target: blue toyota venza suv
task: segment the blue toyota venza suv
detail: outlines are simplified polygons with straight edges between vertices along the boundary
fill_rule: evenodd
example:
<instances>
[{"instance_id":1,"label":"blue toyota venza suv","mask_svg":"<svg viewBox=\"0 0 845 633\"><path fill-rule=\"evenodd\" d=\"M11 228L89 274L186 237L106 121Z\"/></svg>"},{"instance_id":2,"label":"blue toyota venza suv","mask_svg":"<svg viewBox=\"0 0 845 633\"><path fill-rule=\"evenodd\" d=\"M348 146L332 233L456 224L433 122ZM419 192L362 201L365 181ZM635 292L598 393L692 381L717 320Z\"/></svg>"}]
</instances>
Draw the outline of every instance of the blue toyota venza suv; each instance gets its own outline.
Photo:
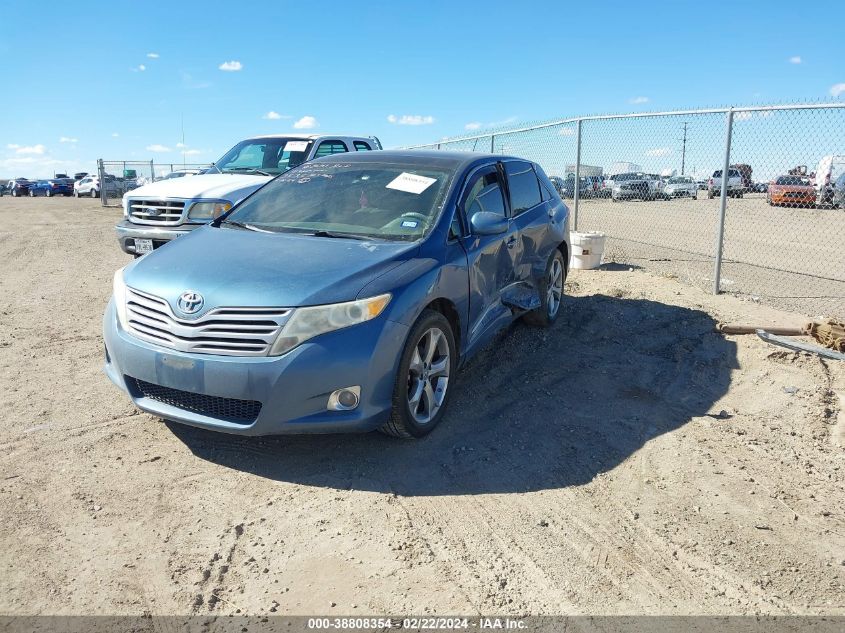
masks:
<instances>
[{"instance_id":1,"label":"blue toyota venza suv","mask_svg":"<svg viewBox=\"0 0 845 633\"><path fill-rule=\"evenodd\" d=\"M308 163L272 180L214 222L131 263L115 274L113 295L104 316L105 372L140 408L165 419L225 432L254 435L381 430L399 437L423 437L441 421L450 396L450 380L464 361L520 315L541 326L551 325L558 317L569 255L569 212L540 166L522 159L472 153L382 151L331 156Z\"/></svg>"}]
</instances>

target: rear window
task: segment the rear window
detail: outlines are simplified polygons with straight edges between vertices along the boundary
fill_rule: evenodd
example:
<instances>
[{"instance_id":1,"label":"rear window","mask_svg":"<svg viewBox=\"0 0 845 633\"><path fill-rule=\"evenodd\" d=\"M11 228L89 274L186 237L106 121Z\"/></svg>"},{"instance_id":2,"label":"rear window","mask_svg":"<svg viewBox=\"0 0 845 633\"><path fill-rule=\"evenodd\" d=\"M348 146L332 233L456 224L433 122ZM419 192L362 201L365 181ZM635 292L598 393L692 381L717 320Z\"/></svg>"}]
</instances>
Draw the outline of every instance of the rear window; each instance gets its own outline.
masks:
<instances>
[{"instance_id":1,"label":"rear window","mask_svg":"<svg viewBox=\"0 0 845 633\"><path fill-rule=\"evenodd\" d=\"M354 141L354 146L356 151L371 151L372 149L369 144L363 141Z\"/></svg>"},{"instance_id":2,"label":"rear window","mask_svg":"<svg viewBox=\"0 0 845 633\"><path fill-rule=\"evenodd\" d=\"M319 146L315 154L315 158L326 156L338 153L344 153L348 151L346 145L341 141L324 141Z\"/></svg>"},{"instance_id":3,"label":"rear window","mask_svg":"<svg viewBox=\"0 0 845 633\"><path fill-rule=\"evenodd\" d=\"M504 164L507 175L513 214L517 215L541 203L541 195L539 182L531 164L520 161L509 161Z\"/></svg>"}]
</instances>

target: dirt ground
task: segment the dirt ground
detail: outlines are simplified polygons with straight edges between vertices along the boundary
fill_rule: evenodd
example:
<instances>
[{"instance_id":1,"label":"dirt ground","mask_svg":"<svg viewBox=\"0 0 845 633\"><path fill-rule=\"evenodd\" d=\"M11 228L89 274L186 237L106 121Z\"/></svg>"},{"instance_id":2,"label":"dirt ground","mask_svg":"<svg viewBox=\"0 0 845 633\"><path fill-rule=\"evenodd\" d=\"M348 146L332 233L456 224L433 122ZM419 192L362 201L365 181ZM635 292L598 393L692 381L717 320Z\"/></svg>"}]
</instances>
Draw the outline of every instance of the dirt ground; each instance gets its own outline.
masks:
<instances>
[{"instance_id":1,"label":"dirt ground","mask_svg":"<svg viewBox=\"0 0 845 633\"><path fill-rule=\"evenodd\" d=\"M194 430L140 413L102 374L101 318L114 270L127 262L111 231L119 213L85 199L0 199L0 448L0 614L326 614L641 614L845 614L845 421L845 364L768 346L754 337L723 337L713 331L718 319L791 324L805 319L731 296L713 297L692 286L622 266L571 274L563 316L549 332L519 324L465 367L454 384L454 400L441 426L423 441L397 441L378 434L247 439Z\"/></svg>"}]
</instances>

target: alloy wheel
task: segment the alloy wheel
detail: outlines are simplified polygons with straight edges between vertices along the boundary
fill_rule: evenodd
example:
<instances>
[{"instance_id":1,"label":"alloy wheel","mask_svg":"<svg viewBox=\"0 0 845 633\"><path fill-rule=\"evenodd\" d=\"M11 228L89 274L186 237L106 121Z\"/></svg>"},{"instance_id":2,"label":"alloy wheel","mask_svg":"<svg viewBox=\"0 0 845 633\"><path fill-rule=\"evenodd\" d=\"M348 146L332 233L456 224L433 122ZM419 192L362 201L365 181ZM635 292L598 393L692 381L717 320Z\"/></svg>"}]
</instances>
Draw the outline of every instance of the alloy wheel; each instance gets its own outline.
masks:
<instances>
[{"instance_id":1,"label":"alloy wheel","mask_svg":"<svg viewBox=\"0 0 845 633\"><path fill-rule=\"evenodd\" d=\"M409 368L407 399L410 414L419 425L429 424L435 417L443 404L446 394L451 366L449 343L444 332L437 327L432 327L424 332L416 344Z\"/></svg>"},{"instance_id":2,"label":"alloy wheel","mask_svg":"<svg viewBox=\"0 0 845 633\"><path fill-rule=\"evenodd\" d=\"M558 258L554 258L551 263L547 280L547 312L549 317L553 319L556 315L560 306L563 289L563 270L561 262Z\"/></svg>"}]
</instances>

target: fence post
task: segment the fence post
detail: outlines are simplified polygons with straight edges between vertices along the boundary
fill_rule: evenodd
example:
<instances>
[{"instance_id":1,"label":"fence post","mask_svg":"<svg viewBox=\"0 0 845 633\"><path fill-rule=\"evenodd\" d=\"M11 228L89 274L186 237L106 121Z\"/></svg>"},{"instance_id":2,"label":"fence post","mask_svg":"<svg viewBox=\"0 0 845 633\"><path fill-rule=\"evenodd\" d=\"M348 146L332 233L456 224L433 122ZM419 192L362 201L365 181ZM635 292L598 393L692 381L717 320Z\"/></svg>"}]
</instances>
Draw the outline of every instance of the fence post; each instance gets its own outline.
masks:
<instances>
[{"instance_id":1,"label":"fence post","mask_svg":"<svg viewBox=\"0 0 845 633\"><path fill-rule=\"evenodd\" d=\"M495 153L495 134L491 134L490 151L491 154Z\"/></svg>"},{"instance_id":2,"label":"fence post","mask_svg":"<svg viewBox=\"0 0 845 633\"><path fill-rule=\"evenodd\" d=\"M107 189L105 185L105 171L103 159L98 159L98 175L100 186L100 190L101 206L107 206L108 199L107 198Z\"/></svg>"},{"instance_id":3,"label":"fence post","mask_svg":"<svg viewBox=\"0 0 845 633\"><path fill-rule=\"evenodd\" d=\"M578 118L576 125L576 161L574 178L573 225L573 230L578 231L578 219L580 195L579 197L580 181L581 153L581 138L582 120Z\"/></svg>"},{"instance_id":4,"label":"fence post","mask_svg":"<svg viewBox=\"0 0 845 633\"><path fill-rule=\"evenodd\" d=\"M150 161L150 182L155 182L154 161L152 158Z\"/></svg>"},{"instance_id":5,"label":"fence post","mask_svg":"<svg viewBox=\"0 0 845 633\"><path fill-rule=\"evenodd\" d=\"M723 164L719 215L715 251L713 290L713 294L720 294L720 278L723 253L724 231L725 225L729 172L732 135L732 127L734 115L733 107L727 111L727 120L725 146L725 151Z\"/></svg>"}]
</instances>

